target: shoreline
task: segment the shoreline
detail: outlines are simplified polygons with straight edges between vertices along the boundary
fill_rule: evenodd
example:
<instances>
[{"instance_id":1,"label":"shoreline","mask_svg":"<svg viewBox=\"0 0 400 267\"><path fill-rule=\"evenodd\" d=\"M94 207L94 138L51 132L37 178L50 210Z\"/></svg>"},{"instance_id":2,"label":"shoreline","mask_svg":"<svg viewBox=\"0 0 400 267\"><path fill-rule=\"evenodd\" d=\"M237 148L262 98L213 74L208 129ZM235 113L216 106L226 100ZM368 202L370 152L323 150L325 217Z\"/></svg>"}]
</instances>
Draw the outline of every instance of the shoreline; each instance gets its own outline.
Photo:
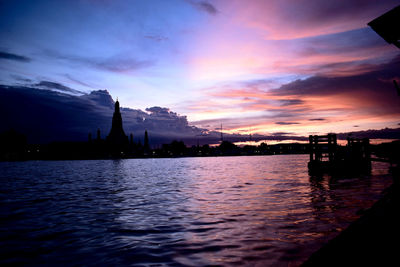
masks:
<instances>
[{"instance_id":1,"label":"shoreline","mask_svg":"<svg viewBox=\"0 0 400 267\"><path fill-rule=\"evenodd\" d=\"M115 160L138 159L170 159L193 158L199 158L222 157L244 157L269 156L292 155L308 155L308 153L301 152L303 153L288 153L266 154L226 154L204 155L194 155L172 156L154 156L120 157L115 157L87 158L38 158L34 159L32 158L28 159L8 160L0 160L0 162L17 162L40 161L80 161L103 160Z\"/></svg>"},{"instance_id":2,"label":"shoreline","mask_svg":"<svg viewBox=\"0 0 400 267\"><path fill-rule=\"evenodd\" d=\"M383 191L383 196L357 220L322 247L315 252L304 262L300 266L306 267L311 266L389 266L398 261L398 243L400 236L400 220L398 215L400 204L400 195L399 166L393 170L393 183L390 187Z\"/></svg>"}]
</instances>

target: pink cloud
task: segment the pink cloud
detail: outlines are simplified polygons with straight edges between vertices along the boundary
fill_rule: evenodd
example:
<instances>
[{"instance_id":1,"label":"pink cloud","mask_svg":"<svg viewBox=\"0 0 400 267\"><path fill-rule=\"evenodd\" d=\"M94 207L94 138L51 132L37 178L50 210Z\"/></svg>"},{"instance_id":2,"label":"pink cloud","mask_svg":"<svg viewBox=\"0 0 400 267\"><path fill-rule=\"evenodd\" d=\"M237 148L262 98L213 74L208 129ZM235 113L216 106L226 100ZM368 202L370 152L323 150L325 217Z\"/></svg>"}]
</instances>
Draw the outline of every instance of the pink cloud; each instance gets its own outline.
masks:
<instances>
[{"instance_id":1,"label":"pink cloud","mask_svg":"<svg viewBox=\"0 0 400 267\"><path fill-rule=\"evenodd\" d=\"M361 129L392 125L400 115L398 99L390 93L395 93L392 83L392 79L400 76L393 71L400 68L398 60L386 64L398 54L398 49L388 45L367 26L368 22L396 5L398 1L330 1L257 1L246 2L233 0L228 2L216 1L219 13L211 18L204 26L204 30L195 37L193 51L188 56L188 72L193 83L207 85L198 91L202 96L201 101L193 101L193 107L189 109L189 118L197 125L212 125L217 126L222 122L228 131L235 132L252 131L265 133L273 130L297 133L306 132L327 132L334 124L335 130L346 131L356 125Z\"/></svg>"},{"instance_id":2,"label":"pink cloud","mask_svg":"<svg viewBox=\"0 0 400 267\"><path fill-rule=\"evenodd\" d=\"M207 124L216 126L222 122L227 132L231 133L245 131L251 128L253 132L266 133L272 130L287 131L299 134L306 132L313 132L346 131L355 125L359 125L361 130L376 127L383 127L388 124L395 126L400 116L400 101L392 84L392 80L398 78L398 69L400 62L400 57L389 63L366 66L364 72L354 74L350 76L316 76L286 84L274 89L265 89L262 80L239 82L207 88L208 98L213 105L208 106L207 101L201 102L205 110L198 109L199 119L193 123L197 125ZM201 113L208 115L202 119Z\"/></svg>"},{"instance_id":3,"label":"pink cloud","mask_svg":"<svg viewBox=\"0 0 400 267\"><path fill-rule=\"evenodd\" d=\"M395 48L389 46L366 25L369 21L396 5L396 1L373 1L369 0L361 1L336 1L332 2L311 0L289 1L266 1L256 0L249 3L243 1L215 2L221 12L205 23L192 41L193 47L187 58L189 77L195 82L204 81L213 83L230 80L251 79L262 77L274 77L291 74L304 75L339 75L343 76L366 72L366 64L374 63L394 56L397 52ZM352 66L345 69L344 63Z\"/></svg>"},{"instance_id":4,"label":"pink cloud","mask_svg":"<svg viewBox=\"0 0 400 267\"><path fill-rule=\"evenodd\" d=\"M398 1L390 0L383 1L363 0L354 1L342 0L335 1L305 0L292 1L288 0L265 1L261 0L254 0L251 5L246 2L240 1L233 1L230 12L237 13L232 17L236 17L237 24L244 24L249 27L257 29L265 33L265 38L270 39L294 39L341 32L366 27L366 23L394 7L398 5Z\"/></svg>"}]
</instances>

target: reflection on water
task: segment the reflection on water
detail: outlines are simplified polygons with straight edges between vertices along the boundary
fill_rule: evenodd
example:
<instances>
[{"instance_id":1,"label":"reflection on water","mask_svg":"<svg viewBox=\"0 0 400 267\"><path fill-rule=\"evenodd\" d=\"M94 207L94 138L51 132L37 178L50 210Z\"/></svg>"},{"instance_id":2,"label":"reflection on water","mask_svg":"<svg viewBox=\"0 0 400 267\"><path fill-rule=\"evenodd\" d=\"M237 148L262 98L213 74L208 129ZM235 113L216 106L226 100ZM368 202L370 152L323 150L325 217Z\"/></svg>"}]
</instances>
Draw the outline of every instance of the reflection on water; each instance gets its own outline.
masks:
<instances>
[{"instance_id":1,"label":"reflection on water","mask_svg":"<svg viewBox=\"0 0 400 267\"><path fill-rule=\"evenodd\" d=\"M280 156L121 160L115 161L76 161L0 163L0 238L2 246L0 263L87 265L151 264L184 265L280 265L290 263L297 264L306 259L312 252L358 217L361 211L371 205L379 196L381 191L391 183L391 179L385 174L387 166L381 163L374 164L372 177L355 177L348 179L331 179L327 177L309 177L307 173L307 155L282 155Z\"/></svg>"}]
</instances>

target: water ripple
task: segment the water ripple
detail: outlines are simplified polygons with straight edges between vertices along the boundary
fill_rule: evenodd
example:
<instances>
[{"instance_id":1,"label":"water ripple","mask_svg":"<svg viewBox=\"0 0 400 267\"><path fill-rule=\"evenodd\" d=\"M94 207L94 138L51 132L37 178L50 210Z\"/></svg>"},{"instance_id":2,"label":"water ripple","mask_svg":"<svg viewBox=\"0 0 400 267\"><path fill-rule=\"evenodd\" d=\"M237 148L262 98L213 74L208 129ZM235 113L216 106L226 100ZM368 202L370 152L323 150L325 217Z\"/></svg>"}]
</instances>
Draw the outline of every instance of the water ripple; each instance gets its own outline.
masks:
<instances>
[{"instance_id":1,"label":"water ripple","mask_svg":"<svg viewBox=\"0 0 400 267\"><path fill-rule=\"evenodd\" d=\"M238 265L242 266L297 265L328 239L343 229L380 196L380 192L391 183L391 179L385 175L386 165L377 162L373 167L374 175L367 177L352 177L346 180L327 177L309 177L306 168L308 155L278 156L160 159L109 160L91 161L0 162L0 265L34 265L61 266L65 265L106 266L123 265L146 266L152 265L185 266L215 266Z\"/></svg>"}]
</instances>

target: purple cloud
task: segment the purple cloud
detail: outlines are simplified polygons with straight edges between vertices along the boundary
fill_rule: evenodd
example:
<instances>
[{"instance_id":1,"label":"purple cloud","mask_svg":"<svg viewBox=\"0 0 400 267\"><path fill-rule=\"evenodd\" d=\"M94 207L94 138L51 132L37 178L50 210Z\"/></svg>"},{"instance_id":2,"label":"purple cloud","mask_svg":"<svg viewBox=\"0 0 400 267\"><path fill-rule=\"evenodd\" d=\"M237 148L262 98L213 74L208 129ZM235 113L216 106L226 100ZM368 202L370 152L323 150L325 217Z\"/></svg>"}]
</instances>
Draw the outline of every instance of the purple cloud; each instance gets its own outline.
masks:
<instances>
[{"instance_id":1,"label":"purple cloud","mask_svg":"<svg viewBox=\"0 0 400 267\"><path fill-rule=\"evenodd\" d=\"M216 15L218 12L217 8L213 5L210 3L206 1L201 1L187 0L190 4L199 10L203 11L211 15Z\"/></svg>"},{"instance_id":2,"label":"purple cloud","mask_svg":"<svg viewBox=\"0 0 400 267\"><path fill-rule=\"evenodd\" d=\"M275 124L280 125L294 125L299 124L301 123L295 122L275 122Z\"/></svg>"},{"instance_id":3,"label":"purple cloud","mask_svg":"<svg viewBox=\"0 0 400 267\"><path fill-rule=\"evenodd\" d=\"M20 62L24 62L26 63L31 61L31 58L24 56L12 53L4 52L5 51L0 51L0 60L3 59L7 60L11 60Z\"/></svg>"}]
</instances>

